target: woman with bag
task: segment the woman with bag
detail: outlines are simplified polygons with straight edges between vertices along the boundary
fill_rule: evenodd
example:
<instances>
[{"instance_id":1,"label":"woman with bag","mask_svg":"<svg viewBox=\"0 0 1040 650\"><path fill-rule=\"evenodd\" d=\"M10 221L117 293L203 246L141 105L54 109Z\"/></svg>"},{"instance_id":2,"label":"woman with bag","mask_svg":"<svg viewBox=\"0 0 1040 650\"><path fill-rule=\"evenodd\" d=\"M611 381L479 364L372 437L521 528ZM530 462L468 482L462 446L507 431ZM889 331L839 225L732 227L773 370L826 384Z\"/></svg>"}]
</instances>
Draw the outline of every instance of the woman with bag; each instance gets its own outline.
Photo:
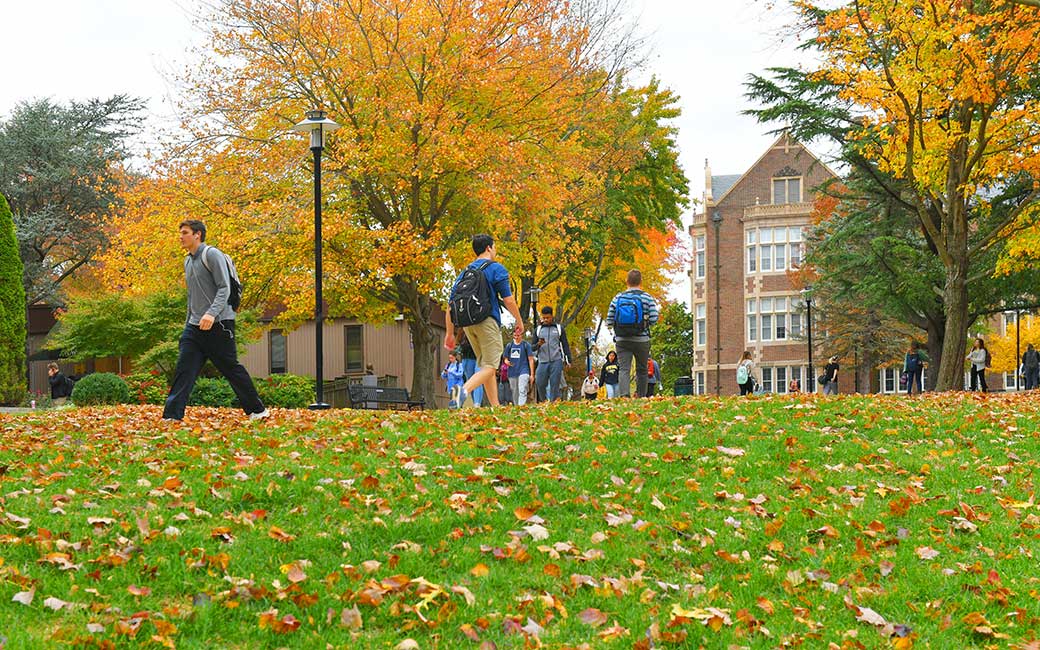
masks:
<instances>
[{"instance_id":1,"label":"woman with bag","mask_svg":"<svg viewBox=\"0 0 1040 650\"><path fill-rule=\"evenodd\" d=\"M916 385L918 394L922 392L922 381L924 366L929 360L927 353L921 348L919 342L913 341L905 356L902 372L900 378L900 387L906 389L908 395L913 394L914 386Z\"/></svg>"},{"instance_id":2,"label":"woman with bag","mask_svg":"<svg viewBox=\"0 0 1040 650\"><path fill-rule=\"evenodd\" d=\"M985 375L987 369L990 365L990 354L986 347L983 339L980 337L975 339L972 349L965 358L971 363L970 370L971 374L970 381L970 390L975 391L981 387L981 391L985 393L988 392L988 388Z\"/></svg>"}]
</instances>

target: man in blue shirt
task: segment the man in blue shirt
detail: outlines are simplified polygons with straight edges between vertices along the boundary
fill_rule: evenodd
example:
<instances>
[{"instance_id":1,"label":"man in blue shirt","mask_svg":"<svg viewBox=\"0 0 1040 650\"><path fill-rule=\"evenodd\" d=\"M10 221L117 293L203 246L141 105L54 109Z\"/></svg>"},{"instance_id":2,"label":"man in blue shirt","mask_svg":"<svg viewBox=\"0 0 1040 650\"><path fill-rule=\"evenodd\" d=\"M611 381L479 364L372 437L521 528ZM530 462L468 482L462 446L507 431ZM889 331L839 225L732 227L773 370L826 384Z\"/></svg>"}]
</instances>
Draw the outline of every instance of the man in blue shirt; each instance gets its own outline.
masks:
<instances>
[{"instance_id":1,"label":"man in blue shirt","mask_svg":"<svg viewBox=\"0 0 1040 650\"><path fill-rule=\"evenodd\" d=\"M523 338L522 333L514 332L513 342L506 346L504 356L509 367L508 376L514 405L526 405L530 386L534 385L534 354L529 342Z\"/></svg>"},{"instance_id":2,"label":"man in blue shirt","mask_svg":"<svg viewBox=\"0 0 1040 650\"><path fill-rule=\"evenodd\" d=\"M523 336L523 322L515 299L511 293L508 272L503 265L495 261L496 253L493 239L489 235L480 234L473 237L472 248L477 257L468 267L475 269L482 267L490 292L490 316L475 324L462 327L477 357L478 370L465 382L460 399L460 406L465 405L468 395L479 386L483 386L489 404L493 407L499 407L497 374L504 347L501 334L501 305L505 306L515 319L514 336L517 331ZM445 347L452 350L455 346L455 327L452 321L451 309L447 309ZM459 275L452 290L453 295L463 274Z\"/></svg>"},{"instance_id":3,"label":"man in blue shirt","mask_svg":"<svg viewBox=\"0 0 1040 650\"><path fill-rule=\"evenodd\" d=\"M627 290L615 296L609 306L606 321L608 328L614 331L619 368L619 396L628 397L630 393L630 384L633 358L635 362L637 397L647 397L648 375L648 361L650 353L650 328L658 323L659 311L656 302L650 295L642 290L642 276L639 270L634 269L629 271L626 282ZM629 325L621 333L616 320L619 303L623 298L629 305L634 299L641 302L643 319L633 331Z\"/></svg>"}]
</instances>

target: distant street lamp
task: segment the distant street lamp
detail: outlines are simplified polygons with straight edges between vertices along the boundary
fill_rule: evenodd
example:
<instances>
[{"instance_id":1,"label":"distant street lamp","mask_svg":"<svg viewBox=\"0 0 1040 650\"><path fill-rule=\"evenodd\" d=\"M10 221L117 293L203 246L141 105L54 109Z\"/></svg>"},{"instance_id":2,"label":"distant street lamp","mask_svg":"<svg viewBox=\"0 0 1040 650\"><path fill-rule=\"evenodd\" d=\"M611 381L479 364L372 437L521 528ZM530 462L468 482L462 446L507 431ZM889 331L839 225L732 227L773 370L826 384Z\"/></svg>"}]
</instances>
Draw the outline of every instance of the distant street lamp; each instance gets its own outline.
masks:
<instances>
[{"instance_id":1,"label":"distant street lamp","mask_svg":"<svg viewBox=\"0 0 1040 650\"><path fill-rule=\"evenodd\" d=\"M590 373L592 371L591 360L591 349L595 334L595 330L591 327L586 327L584 330L584 335L586 346L587 367L586 374Z\"/></svg>"},{"instance_id":2,"label":"distant street lamp","mask_svg":"<svg viewBox=\"0 0 1040 650\"><path fill-rule=\"evenodd\" d=\"M808 285L800 291L804 299L807 310L808 359L808 372L809 376L806 384L810 393L815 392L815 376L813 364L812 323L812 307L813 303L811 295L812 289L811 285Z\"/></svg>"},{"instance_id":3,"label":"distant street lamp","mask_svg":"<svg viewBox=\"0 0 1040 650\"><path fill-rule=\"evenodd\" d=\"M538 337L537 333L539 321L538 306L538 300L542 290L533 284L528 290L532 306L532 329L531 333L532 341L532 345L537 345L537 341ZM541 401L538 389L534 390L534 402L537 403Z\"/></svg>"},{"instance_id":4,"label":"distant street lamp","mask_svg":"<svg viewBox=\"0 0 1040 650\"><path fill-rule=\"evenodd\" d=\"M323 400L323 332L322 265L322 229L321 156L326 134L340 128L337 123L327 118L324 111L318 110L306 111L306 119L292 127L294 131L310 133L310 148L313 153L314 167L314 219L315 265L315 342L316 400L309 408L313 410L323 410L331 407Z\"/></svg>"}]
</instances>

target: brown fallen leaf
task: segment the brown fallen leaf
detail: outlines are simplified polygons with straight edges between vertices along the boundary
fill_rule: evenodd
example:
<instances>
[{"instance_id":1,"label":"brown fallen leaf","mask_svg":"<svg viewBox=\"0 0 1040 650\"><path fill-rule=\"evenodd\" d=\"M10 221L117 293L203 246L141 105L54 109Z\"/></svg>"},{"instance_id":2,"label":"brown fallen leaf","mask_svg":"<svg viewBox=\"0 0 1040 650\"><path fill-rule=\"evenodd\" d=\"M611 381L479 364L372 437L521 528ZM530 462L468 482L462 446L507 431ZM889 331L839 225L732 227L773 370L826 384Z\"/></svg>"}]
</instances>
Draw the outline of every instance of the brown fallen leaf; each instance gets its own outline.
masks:
<instances>
[{"instance_id":1,"label":"brown fallen leaf","mask_svg":"<svg viewBox=\"0 0 1040 650\"><path fill-rule=\"evenodd\" d=\"M607 615L600 610L593 608L588 608L577 615L579 620L586 624L594 627L598 627L606 623L608 619Z\"/></svg>"}]
</instances>

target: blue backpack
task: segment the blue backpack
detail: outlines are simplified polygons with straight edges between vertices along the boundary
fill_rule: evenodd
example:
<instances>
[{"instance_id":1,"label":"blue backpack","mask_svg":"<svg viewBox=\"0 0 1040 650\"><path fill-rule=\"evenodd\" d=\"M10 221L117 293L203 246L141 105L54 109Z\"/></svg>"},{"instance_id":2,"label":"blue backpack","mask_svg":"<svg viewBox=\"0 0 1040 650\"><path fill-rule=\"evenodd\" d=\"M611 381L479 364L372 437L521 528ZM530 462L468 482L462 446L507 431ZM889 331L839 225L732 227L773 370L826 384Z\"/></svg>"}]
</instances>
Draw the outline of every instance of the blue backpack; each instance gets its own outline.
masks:
<instances>
[{"instance_id":1,"label":"blue backpack","mask_svg":"<svg viewBox=\"0 0 1040 650\"><path fill-rule=\"evenodd\" d=\"M906 354L906 372L912 373L917 371L919 367L920 361L918 354L915 352Z\"/></svg>"},{"instance_id":2,"label":"blue backpack","mask_svg":"<svg viewBox=\"0 0 1040 650\"><path fill-rule=\"evenodd\" d=\"M645 334L647 330L643 308L643 302L639 294L631 292L624 292L617 296L615 307L614 322L614 333L619 336L637 336Z\"/></svg>"}]
</instances>

